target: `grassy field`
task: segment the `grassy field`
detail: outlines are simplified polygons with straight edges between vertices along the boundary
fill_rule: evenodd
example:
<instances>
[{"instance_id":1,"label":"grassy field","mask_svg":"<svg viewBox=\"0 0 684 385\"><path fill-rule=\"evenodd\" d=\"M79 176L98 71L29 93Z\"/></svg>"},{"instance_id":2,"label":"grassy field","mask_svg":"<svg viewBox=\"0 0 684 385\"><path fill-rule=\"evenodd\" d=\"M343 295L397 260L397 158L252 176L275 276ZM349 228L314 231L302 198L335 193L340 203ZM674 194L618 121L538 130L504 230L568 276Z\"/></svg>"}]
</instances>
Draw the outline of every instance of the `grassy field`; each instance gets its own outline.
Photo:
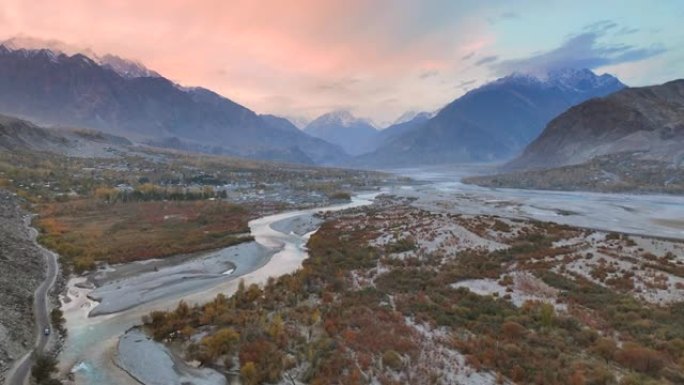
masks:
<instances>
[{"instance_id":1,"label":"grassy field","mask_svg":"<svg viewBox=\"0 0 684 385\"><path fill-rule=\"evenodd\" d=\"M94 268L97 262L122 262L161 257L223 247L248 240L247 221L256 216L292 208L321 206L340 199L349 199L349 190L372 189L384 183L388 176L373 172L300 166L204 155L196 155L136 148L109 158L83 158L25 151L0 151L0 188L12 191L26 200L28 210L39 214L36 224L41 230L40 242L60 254L65 265L79 272Z\"/></svg>"},{"instance_id":2,"label":"grassy field","mask_svg":"<svg viewBox=\"0 0 684 385\"><path fill-rule=\"evenodd\" d=\"M107 203L90 199L42 205L37 225L42 231L41 242L70 261L78 272L94 267L96 260L116 263L160 257L223 247L249 240L247 223L255 214L246 206L240 206L217 200L163 202L159 201L123 203Z\"/></svg>"}]
</instances>

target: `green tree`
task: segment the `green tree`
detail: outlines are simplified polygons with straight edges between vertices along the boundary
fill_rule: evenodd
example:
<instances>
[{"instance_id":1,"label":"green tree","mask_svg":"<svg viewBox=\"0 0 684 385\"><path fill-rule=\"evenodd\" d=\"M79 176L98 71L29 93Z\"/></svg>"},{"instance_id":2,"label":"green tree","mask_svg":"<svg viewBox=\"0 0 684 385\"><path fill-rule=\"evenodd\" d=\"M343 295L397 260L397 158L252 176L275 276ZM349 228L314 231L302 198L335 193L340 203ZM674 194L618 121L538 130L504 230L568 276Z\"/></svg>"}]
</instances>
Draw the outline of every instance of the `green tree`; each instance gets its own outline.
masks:
<instances>
[{"instance_id":1,"label":"green tree","mask_svg":"<svg viewBox=\"0 0 684 385\"><path fill-rule=\"evenodd\" d=\"M62 332L66 329L64 329L65 318L63 317L63 313L61 309L59 308L55 308L50 312L51 322L54 327Z\"/></svg>"},{"instance_id":2,"label":"green tree","mask_svg":"<svg viewBox=\"0 0 684 385\"><path fill-rule=\"evenodd\" d=\"M555 310L552 304L547 303L543 303L540 308L540 319L542 326L546 328L550 328L554 322L555 314Z\"/></svg>"},{"instance_id":3,"label":"green tree","mask_svg":"<svg viewBox=\"0 0 684 385\"><path fill-rule=\"evenodd\" d=\"M52 374L57 372L57 360L53 357L48 355L40 354L37 355L31 372L33 377L38 384L43 384L50 380Z\"/></svg>"}]
</instances>

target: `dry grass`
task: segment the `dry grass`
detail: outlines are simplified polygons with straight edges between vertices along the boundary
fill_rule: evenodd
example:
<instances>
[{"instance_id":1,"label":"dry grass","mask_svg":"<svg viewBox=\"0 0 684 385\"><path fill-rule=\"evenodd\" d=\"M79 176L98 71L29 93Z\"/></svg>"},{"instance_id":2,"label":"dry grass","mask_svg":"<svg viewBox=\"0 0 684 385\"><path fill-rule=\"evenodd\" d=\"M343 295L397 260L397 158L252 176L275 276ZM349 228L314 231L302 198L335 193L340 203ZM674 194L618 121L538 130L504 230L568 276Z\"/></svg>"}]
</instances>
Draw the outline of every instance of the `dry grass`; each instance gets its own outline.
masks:
<instances>
[{"instance_id":1,"label":"dry grass","mask_svg":"<svg viewBox=\"0 0 684 385\"><path fill-rule=\"evenodd\" d=\"M77 270L91 269L95 261L118 263L199 251L228 246L250 238L243 234L249 231L247 223L254 215L250 209L220 201L142 202L109 204L92 200L82 200L63 203L53 203L42 206L37 224L42 231L41 241L73 263Z\"/></svg>"}]
</instances>

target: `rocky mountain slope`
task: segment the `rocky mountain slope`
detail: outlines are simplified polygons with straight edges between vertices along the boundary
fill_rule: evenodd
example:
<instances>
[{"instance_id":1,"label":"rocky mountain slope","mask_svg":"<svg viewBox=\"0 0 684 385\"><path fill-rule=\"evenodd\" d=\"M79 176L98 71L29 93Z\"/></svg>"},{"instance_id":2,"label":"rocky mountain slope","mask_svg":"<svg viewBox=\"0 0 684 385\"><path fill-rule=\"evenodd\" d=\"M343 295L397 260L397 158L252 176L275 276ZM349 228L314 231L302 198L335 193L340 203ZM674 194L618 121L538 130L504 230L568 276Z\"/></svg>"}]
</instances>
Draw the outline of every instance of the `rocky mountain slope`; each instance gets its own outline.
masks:
<instances>
[{"instance_id":1,"label":"rocky mountain slope","mask_svg":"<svg viewBox=\"0 0 684 385\"><path fill-rule=\"evenodd\" d=\"M45 268L42 255L37 246L31 240L28 230L24 224L24 216L28 214L20 207L21 199L6 190L0 189L0 264L2 268L0 272L0 306L1 310L0 315L0 383L4 383L5 375L12 362L25 354L33 344L34 324L32 310L33 292L44 278Z\"/></svg>"},{"instance_id":2,"label":"rocky mountain slope","mask_svg":"<svg viewBox=\"0 0 684 385\"><path fill-rule=\"evenodd\" d=\"M122 137L86 129L48 129L37 126L30 122L12 117L0 115L0 151L17 151L48 152L70 156L81 157L109 157L118 152L125 152L132 142Z\"/></svg>"},{"instance_id":3,"label":"rocky mountain slope","mask_svg":"<svg viewBox=\"0 0 684 385\"><path fill-rule=\"evenodd\" d=\"M285 118L273 115L267 114L263 114L259 116L263 120L273 128L277 128L285 132L296 133L300 130L289 120Z\"/></svg>"},{"instance_id":4,"label":"rocky mountain slope","mask_svg":"<svg viewBox=\"0 0 684 385\"><path fill-rule=\"evenodd\" d=\"M677 80L656 86L625 89L606 97L590 100L570 109L553 120L539 137L527 147L521 156L504 166L504 170L510 173L491 177L471 178L472 183L498 187L504 186L530 188L567 189L684 193L684 80Z\"/></svg>"},{"instance_id":5,"label":"rocky mountain slope","mask_svg":"<svg viewBox=\"0 0 684 385\"><path fill-rule=\"evenodd\" d=\"M539 137L526 148L522 155L507 165L507 169L549 168L586 162L597 156L628 152L639 152L645 158L663 161L677 165L684 159L684 80L677 80L658 86L626 89L609 96L588 101L570 109L553 120Z\"/></svg>"},{"instance_id":6,"label":"rocky mountain slope","mask_svg":"<svg viewBox=\"0 0 684 385\"><path fill-rule=\"evenodd\" d=\"M431 119L436 114L427 112L421 112L409 117L401 118L391 125L385 128L379 132L379 143L385 143L395 138L405 134L415 129L419 128Z\"/></svg>"},{"instance_id":7,"label":"rocky mountain slope","mask_svg":"<svg viewBox=\"0 0 684 385\"><path fill-rule=\"evenodd\" d=\"M155 140L161 143L169 140L188 141L198 148L221 148L219 152L246 157L322 164L338 162L347 157L339 148L298 131L282 131L252 111L211 91L201 88L183 88L135 63L108 56L100 61L80 53L71 55L54 49L24 48L14 43L0 46L0 112L29 119L47 125L86 127L126 136L136 141Z\"/></svg>"},{"instance_id":8,"label":"rocky mountain slope","mask_svg":"<svg viewBox=\"0 0 684 385\"><path fill-rule=\"evenodd\" d=\"M366 166L403 166L460 162L476 162L500 160L513 157L536 137L550 120L570 107L588 99L606 95L623 88L623 84L613 76L605 74L599 76L588 70L563 70L550 73L542 77L529 75L515 74L497 80L467 93L445 107L419 129L409 131L384 144L361 160Z\"/></svg>"}]
</instances>

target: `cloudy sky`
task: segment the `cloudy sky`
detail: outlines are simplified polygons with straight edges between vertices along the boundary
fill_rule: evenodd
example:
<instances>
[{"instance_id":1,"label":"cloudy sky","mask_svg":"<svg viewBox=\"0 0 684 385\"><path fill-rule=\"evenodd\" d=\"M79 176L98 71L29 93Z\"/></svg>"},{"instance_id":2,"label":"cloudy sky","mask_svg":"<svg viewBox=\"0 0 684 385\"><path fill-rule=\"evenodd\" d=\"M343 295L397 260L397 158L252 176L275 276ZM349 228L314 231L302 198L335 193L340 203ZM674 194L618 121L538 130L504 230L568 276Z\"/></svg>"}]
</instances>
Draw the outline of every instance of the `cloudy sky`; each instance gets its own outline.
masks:
<instances>
[{"instance_id":1,"label":"cloudy sky","mask_svg":"<svg viewBox=\"0 0 684 385\"><path fill-rule=\"evenodd\" d=\"M165 0L142 1L94 0L3 0L0 6L0 37L27 36L43 39L54 39L80 47L87 47L100 54L111 53L137 60L180 84L208 87L258 112L310 118L331 110L345 108L360 116L372 118L378 123L391 121L407 110L435 110L472 88L513 71L541 72L560 67L584 67L616 75L629 85L646 85L684 77L684 27L684 0L635 1L533 0L504 1L426 0L201 0L189 1Z\"/></svg>"}]
</instances>

